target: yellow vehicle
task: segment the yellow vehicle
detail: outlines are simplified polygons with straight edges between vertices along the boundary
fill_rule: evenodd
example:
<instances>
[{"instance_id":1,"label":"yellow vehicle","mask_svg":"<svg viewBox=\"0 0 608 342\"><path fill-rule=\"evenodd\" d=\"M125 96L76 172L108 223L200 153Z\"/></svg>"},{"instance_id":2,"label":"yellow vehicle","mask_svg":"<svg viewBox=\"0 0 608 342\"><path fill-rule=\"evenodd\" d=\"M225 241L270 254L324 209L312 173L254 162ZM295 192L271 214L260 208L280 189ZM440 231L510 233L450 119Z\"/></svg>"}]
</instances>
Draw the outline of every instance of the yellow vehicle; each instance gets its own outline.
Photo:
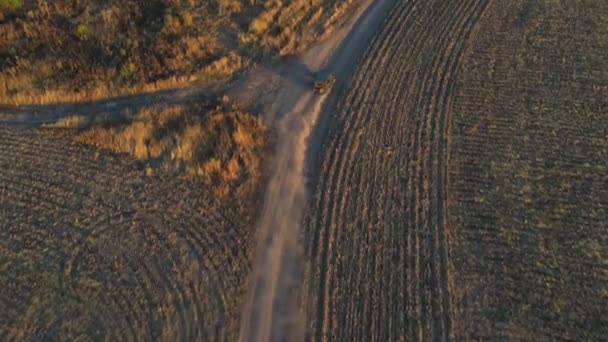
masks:
<instances>
[{"instance_id":1,"label":"yellow vehicle","mask_svg":"<svg viewBox=\"0 0 608 342\"><path fill-rule=\"evenodd\" d=\"M334 75L331 73L326 71L322 71L315 74L313 88L316 94L327 94L331 89L335 83L336 80Z\"/></svg>"}]
</instances>

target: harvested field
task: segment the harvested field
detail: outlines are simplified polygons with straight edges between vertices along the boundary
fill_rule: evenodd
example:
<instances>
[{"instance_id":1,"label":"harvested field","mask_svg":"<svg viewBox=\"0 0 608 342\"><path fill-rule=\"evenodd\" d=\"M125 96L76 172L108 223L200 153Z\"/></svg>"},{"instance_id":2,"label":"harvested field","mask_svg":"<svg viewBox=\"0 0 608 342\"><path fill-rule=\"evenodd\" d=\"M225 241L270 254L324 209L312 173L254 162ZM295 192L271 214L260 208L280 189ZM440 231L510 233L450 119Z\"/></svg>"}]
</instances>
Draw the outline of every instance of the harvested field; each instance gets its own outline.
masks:
<instances>
[{"instance_id":1,"label":"harvested field","mask_svg":"<svg viewBox=\"0 0 608 342\"><path fill-rule=\"evenodd\" d=\"M250 271L251 219L243 218L236 210L216 202L199 182L178 180L161 172L148 177L137 163L128 159L82 147L61 139L41 135L33 131L0 128L0 285L0 340L83 340L235 340L239 329L238 321L243 293L243 280Z\"/></svg>"},{"instance_id":2,"label":"harvested field","mask_svg":"<svg viewBox=\"0 0 608 342\"><path fill-rule=\"evenodd\" d=\"M544 0L427 0L423 1L377 1L349 35L350 27L299 57L251 73L232 91L263 116L276 138L267 191L253 218L242 206L255 200L223 201L214 183L254 189L247 176L260 174L266 127L247 113L203 100L203 86L98 102L52 106L0 107L0 121L13 127L0 129L0 340L238 340L284 340L305 335L307 341L605 340L608 335L608 60L605 55L608 38L608 2L597 0L566 1ZM242 24L224 38L246 44L216 56L253 50L252 59L291 51L299 36L285 29L318 21L330 14L317 10L333 2L271 1L264 3L221 0L216 9ZM54 126L79 126L75 140L136 156L141 160L96 150L25 128L53 122ZM317 97L309 90L310 73L326 66L339 78L329 97ZM181 179L161 166L148 173L156 162L178 162L186 170L208 179ZM162 18L175 25L189 20L179 11ZM21 99L49 100L34 90ZM373 36L373 40L355 72L356 61ZM291 11L303 15L296 24L289 21ZM346 7L333 7L332 23ZM136 12L140 1L123 2ZM0 18L1 25L24 13ZM307 195L307 175L313 188L311 199ZM383 27L374 34L391 7ZM71 92L76 102L83 94Z\"/></svg>"},{"instance_id":3,"label":"harvested field","mask_svg":"<svg viewBox=\"0 0 608 342\"><path fill-rule=\"evenodd\" d=\"M608 61L606 57L608 6L607 1L525 1L492 2L479 27L479 33L464 64L453 109L452 140L450 151L449 221L453 237L453 250L463 334L469 340L544 340L601 341L608 335L608 159Z\"/></svg>"},{"instance_id":4,"label":"harvested field","mask_svg":"<svg viewBox=\"0 0 608 342\"><path fill-rule=\"evenodd\" d=\"M600 1L567 2L545 1L434 1L398 3L354 77L351 89L342 97L332 121L303 236L310 261L302 302L308 317L308 333L313 340L377 341L416 340L602 340L606 337L608 288L608 121L606 115L608 88L608 63L604 55L607 36L608 5Z\"/></svg>"},{"instance_id":5,"label":"harvested field","mask_svg":"<svg viewBox=\"0 0 608 342\"><path fill-rule=\"evenodd\" d=\"M305 230L306 249L311 262L305 291L304 303L308 303L309 333L316 340L364 341L427 340L459 339L460 335L458 318L452 295L454 269L450 261L450 244L445 222L447 121L455 84L463 56L475 31L477 23L489 1L435 1L399 2L368 52L348 91L338 105L329 138L325 145L325 154Z\"/></svg>"}]
</instances>

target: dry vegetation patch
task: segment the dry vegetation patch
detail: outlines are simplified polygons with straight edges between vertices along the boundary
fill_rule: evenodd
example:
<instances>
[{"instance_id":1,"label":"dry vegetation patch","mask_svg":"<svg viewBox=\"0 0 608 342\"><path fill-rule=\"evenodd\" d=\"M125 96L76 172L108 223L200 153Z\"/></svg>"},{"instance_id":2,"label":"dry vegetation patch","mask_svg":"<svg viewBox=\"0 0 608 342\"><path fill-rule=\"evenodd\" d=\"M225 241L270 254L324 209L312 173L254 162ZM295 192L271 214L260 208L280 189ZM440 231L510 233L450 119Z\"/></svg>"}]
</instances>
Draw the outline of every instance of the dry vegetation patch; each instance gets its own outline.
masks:
<instances>
[{"instance_id":1,"label":"dry vegetation patch","mask_svg":"<svg viewBox=\"0 0 608 342\"><path fill-rule=\"evenodd\" d=\"M245 199L258 188L262 172L262 161L267 141L266 137L267 129L260 119L231 105L227 101L221 102L210 101L205 103L197 104L165 106L161 105L146 108L137 113L119 118L106 120L100 123L91 123L78 116L69 117L49 126L55 128L70 128L69 136L75 141L120 153L127 153L144 162L151 174L155 169L160 167L186 176L202 178L213 190L216 196L223 199Z\"/></svg>"},{"instance_id":2,"label":"dry vegetation patch","mask_svg":"<svg viewBox=\"0 0 608 342\"><path fill-rule=\"evenodd\" d=\"M180 86L195 81L206 81L222 79L233 75L250 64L263 58L292 53L331 31L350 7L352 1L319 0L265 1L233 0L197 0L179 1L173 0L49 1L45 0L35 1L1 0L0 9L0 103L48 103L87 100Z\"/></svg>"}]
</instances>

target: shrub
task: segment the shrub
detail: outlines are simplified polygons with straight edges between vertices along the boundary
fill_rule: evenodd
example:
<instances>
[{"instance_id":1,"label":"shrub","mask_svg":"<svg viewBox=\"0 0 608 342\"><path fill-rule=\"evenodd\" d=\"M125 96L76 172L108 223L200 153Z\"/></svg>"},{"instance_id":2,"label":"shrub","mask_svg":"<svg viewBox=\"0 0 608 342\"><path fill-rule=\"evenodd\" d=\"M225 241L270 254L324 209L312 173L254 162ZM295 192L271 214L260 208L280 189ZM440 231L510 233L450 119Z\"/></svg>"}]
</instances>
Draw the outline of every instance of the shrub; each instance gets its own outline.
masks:
<instances>
[{"instance_id":1,"label":"shrub","mask_svg":"<svg viewBox=\"0 0 608 342\"><path fill-rule=\"evenodd\" d=\"M90 31L89 27L85 24L81 24L77 26L77 30L76 31L77 35L79 38L84 40L85 39L90 35Z\"/></svg>"},{"instance_id":2,"label":"shrub","mask_svg":"<svg viewBox=\"0 0 608 342\"><path fill-rule=\"evenodd\" d=\"M134 63L127 63L121 67L120 73L122 77L127 78L129 78L133 76L137 71L137 65Z\"/></svg>"},{"instance_id":3,"label":"shrub","mask_svg":"<svg viewBox=\"0 0 608 342\"><path fill-rule=\"evenodd\" d=\"M15 10L20 8L23 4L23 0L0 0L0 10Z\"/></svg>"}]
</instances>

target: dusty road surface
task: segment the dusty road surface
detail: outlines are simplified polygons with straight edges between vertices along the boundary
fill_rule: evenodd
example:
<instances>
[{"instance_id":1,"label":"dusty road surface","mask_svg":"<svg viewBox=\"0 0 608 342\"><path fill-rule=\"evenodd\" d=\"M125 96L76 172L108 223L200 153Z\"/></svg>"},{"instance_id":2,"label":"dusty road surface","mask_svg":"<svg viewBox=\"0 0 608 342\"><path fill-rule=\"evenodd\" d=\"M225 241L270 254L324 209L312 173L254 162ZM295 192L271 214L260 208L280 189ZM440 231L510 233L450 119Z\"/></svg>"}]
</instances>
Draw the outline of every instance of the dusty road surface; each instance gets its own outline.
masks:
<instances>
[{"instance_id":1,"label":"dusty road surface","mask_svg":"<svg viewBox=\"0 0 608 342\"><path fill-rule=\"evenodd\" d=\"M261 113L267 121L273 123L277 135L275 156L269 170L270 180L265 196L264 207L258 227L258 247L251 287L249 302L245 309L242 320L241 341L265 341L304 340L304 318L299 315L297 295L304 267L301 260L302 250L300 243L301 223L307 199L305 169L311 135L321 114L330 115L331 109L321 110L328 99L333 104L331 97L320 97L311 91L312 73L325 67L336 75L338 79L333 94L340 93L359 59L394 4L394 1L365 1L355 16L328 40L314 47L304 55L287 60L273 69L254 70L250 78L245 80L245 86L235 88L234 96L247 105L255 100Z\"/></svg>"},{"instance_id":2,"label":"dusty road surface","mask_svg":"<svg viewBox=\"0 0 608 342\"><path fill-rule=\"evenodd\" d=\"M82 115L92 122L96 121L105 120L113 116L122 116L139 111L143 108L159 104L168 105L185 103L189 101L195 101L200 97L211 97L221 86L216 85L212 86L196 86L167 90L151 93L127 96L91 102L75 103L65 103L53 105L29 105L17 106L0 104L0 124L7 126L22 127L30 127L53 123L63 118L76 115Z\"/></svg>"}]
</instances>

